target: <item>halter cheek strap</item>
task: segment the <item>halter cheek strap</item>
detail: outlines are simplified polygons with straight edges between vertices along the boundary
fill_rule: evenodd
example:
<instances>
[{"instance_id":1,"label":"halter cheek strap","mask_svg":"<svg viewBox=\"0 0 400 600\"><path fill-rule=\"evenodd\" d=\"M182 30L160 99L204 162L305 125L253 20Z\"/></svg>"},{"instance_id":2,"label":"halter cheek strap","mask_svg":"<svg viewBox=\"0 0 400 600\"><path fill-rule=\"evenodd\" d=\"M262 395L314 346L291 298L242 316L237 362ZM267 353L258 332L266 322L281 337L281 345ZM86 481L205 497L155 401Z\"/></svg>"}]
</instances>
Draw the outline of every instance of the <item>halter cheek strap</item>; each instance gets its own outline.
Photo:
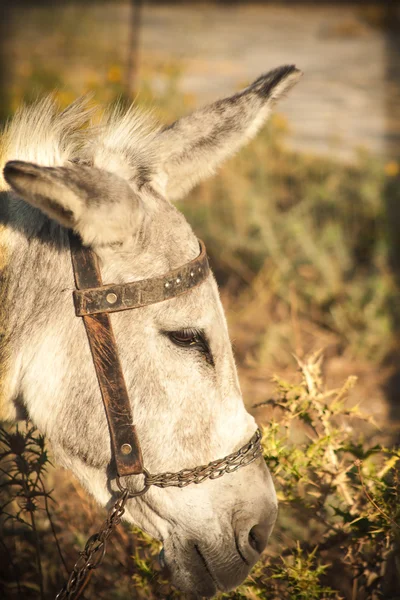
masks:
<instances>
[{"instance_id":1,"label":"halter cheek strap","mask_svg":"<svg viewBox=\"0 0 400 600\"><path fill-rule=\"evenodd\" d=\"M139 441L133 423L131 408L113 331L109 315L104 312L92 315L82 315L89 343L106 414L110 433L112 449L118 475L122 476L134 474L139 474L143 472L143 461ZM83 247L79 238L71 232L70 237L71 256L76 286L79 290L97 287L102 288L102 281L97 257L91 249Z\"/></svg>"}]
</instances>

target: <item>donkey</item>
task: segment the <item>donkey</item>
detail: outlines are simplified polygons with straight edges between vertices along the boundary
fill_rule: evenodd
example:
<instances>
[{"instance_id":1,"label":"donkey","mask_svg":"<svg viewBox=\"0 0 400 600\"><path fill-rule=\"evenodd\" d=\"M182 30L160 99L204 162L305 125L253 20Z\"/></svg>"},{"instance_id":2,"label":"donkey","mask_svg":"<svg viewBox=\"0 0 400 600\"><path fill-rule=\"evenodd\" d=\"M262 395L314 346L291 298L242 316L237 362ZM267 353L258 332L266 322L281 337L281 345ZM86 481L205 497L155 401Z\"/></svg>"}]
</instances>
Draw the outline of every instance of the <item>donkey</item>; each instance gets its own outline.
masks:
<instances>
[{"instance_id":1,"label":"donkey","mask_svg":"<svg viewBox=\"0 0 400 600\"><path fill-rule=\"evenodd\" d=\"M103 507L112 506L117 492L108 427L83 325L75 315L71 295L75 287L71 265L68 230L72 229L99 258L104 283L124 283L161 275L199 256L199 245L191 227L170 201L180 198L255 135L266 120L274 103L299 79L301 72L293 66L282 66L263 75L244 90L181 118L168 127L159 127L150 116L116 107L106 112L100 125L87 125L92 113L81 99L61 113L50 98L19 110L5 129L1 138L0 221L1 270L0 353L0 417L9 420L29 419L49 438L56 461L72 472ZM235 451L255 433L255 421L244 408L223 310L212 273L203 283L181 296L135 310L115 313L111 317L145 465L152 472L173 471L205 464ZM164 560L174 584L186 594L209 597L240 585L266 546L277 515L277 500L271 477L261 457L248 466L221 478L182 488L151 488L146 495L128 500L125 518L163 543ZM126 477L126 487L135 492L140 486L140 476Z\"/></svg>"}]
</instances>

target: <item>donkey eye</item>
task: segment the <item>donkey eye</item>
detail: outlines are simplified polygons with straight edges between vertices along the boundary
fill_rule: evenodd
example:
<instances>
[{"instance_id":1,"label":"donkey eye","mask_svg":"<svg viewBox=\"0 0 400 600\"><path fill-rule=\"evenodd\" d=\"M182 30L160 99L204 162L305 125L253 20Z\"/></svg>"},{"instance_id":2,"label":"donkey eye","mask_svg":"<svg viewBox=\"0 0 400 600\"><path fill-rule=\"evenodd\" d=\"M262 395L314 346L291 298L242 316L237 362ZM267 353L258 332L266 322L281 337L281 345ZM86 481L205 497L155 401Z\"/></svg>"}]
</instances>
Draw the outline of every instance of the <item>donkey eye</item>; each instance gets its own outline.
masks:
<instances>
[{"instance_id":1,"label":"donkey eye","mask_svg":"<svg viewBox=\"0 0 400 600\"><path fill-rule=\"evenodd\" d=\"M164 332L175 345L186 348L190 347L201 353L209 365L214 366L214 360L205 332L191 328L181 329L183 330Z\"/></svg>"},{"instance_id":2,"label":"donkey eye","mask_svg":"<svg viewBox=\"0 0 400 600\"><path fill-rule=\"evenodd\" d=\"M202 338L198 331L191 329L185 329L177 331L169 332L168 335L172 342L178 345L183 346L187 346L200 345L202 342Z\"/></svg>"}]
</instances>

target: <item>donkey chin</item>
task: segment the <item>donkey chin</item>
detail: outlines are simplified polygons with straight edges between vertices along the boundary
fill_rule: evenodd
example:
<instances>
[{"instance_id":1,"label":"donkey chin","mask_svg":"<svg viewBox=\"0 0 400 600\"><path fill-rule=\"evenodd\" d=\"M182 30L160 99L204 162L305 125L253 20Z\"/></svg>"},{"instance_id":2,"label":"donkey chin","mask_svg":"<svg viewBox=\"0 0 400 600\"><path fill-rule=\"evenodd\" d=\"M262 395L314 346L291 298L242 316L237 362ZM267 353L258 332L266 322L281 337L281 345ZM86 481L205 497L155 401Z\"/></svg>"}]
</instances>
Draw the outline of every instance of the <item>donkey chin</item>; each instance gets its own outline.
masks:
<instances>
[{"instance_id":1,"label":"donkey chin","mask_svg":"<svg viewBox=\"0 0 400 600\"><path fill-rule=\"evenodd\" d=\"M218 540L211 541L207 539L187 539L183 542L173 536L166 540L161 554L160 561L173 584L184 593L197 597L213 597L219 592L227 592L239 586L249 574L250 570L259 559L261 551L266 544L275 522L276 511L270 515L270 519L268 523L256 525L250 531L247 549L244 544L240 545L233 535L221 535Z\"/></svg>"},{"instance_id":2,"label":"donkey chin","mask_svg":"<svg viewBox=\"0 0 400 600\"><path fill-rule=\"evenodd\" d=\"M259 458L242 470L214 481L204 482L200 485L180 490L161 490L153 496L147 506L138 510L140 502L133 500L128 505L130 518L141 521L140 526L154 537L162 540L163 546L159 556L159 562L165 574L175 587L190 597L213 597L219 592L228 592L242 583L265 549L277 517L277 499L272 479L263 459ZM156 511L160 515L169 514L169 524L162 518L153 516ZM179 505L179 510L175 512L174 507ZM161 501L164 507L161 512Z\"/></svg>"}]
</instances>

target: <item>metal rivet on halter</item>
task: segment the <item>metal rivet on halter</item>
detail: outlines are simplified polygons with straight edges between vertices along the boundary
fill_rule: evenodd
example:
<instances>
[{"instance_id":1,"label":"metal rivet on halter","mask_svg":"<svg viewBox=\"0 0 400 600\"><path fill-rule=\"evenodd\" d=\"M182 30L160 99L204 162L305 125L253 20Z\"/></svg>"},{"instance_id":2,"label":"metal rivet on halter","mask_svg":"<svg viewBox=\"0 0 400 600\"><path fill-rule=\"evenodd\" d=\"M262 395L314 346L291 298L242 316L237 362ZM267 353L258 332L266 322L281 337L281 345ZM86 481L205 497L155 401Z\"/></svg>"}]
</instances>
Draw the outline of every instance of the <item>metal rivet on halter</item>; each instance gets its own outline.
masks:
<instances>
[{"instance_id":1,"label":"metal rivet on halter","mask_svg":"<svg viewBox=\"0 0 400 600\"><path fill-rule=\"evenodd\" d=\"M168 282L167 281L164 285L165 288L169 288L170 287L170 283Z\"/></svg>"},{"instance_id":2,"label":"metal rivet on halter","mask_svg":"<svg viewBox=\"0 0 400 600\"><path fill-rule=\"evenodd\" d=\"M132 447L129 443L125 443L121 446L121 450L122 454L127 455L129 455L132 451Z\"/></svg>"},{"instance_id":3,"label":"metal rivet on halter","mask_svg":"<svg viewBox=\"0 0 400 600\"><path fill-rule=\"evenodd\" d=\"M116 294L111 292L112 293L108 293L106 297L107 303L113 305L111 304L115 304L117 300L117 296Z\"/></svg>"},{"instance_id":4,"label":"metal rivet on halter","mask_svg":"<svg viewBox=\"0 0 400 600\"><path fill-rule=\"evenodd\" d=\"M194 271L191 271L190 274L191 277L194 277Z\"/></svg>"},{"instance_id":5,"label":"metal rivet on halter","mask_svg":"<svg viewBox=\"0 0 400 600\"><path fill-rule=\"evenodd\" d=\"M176 284L179 285L181 281L182 280L178 277L176 280Z\"/></svg>"}]
</instances>

